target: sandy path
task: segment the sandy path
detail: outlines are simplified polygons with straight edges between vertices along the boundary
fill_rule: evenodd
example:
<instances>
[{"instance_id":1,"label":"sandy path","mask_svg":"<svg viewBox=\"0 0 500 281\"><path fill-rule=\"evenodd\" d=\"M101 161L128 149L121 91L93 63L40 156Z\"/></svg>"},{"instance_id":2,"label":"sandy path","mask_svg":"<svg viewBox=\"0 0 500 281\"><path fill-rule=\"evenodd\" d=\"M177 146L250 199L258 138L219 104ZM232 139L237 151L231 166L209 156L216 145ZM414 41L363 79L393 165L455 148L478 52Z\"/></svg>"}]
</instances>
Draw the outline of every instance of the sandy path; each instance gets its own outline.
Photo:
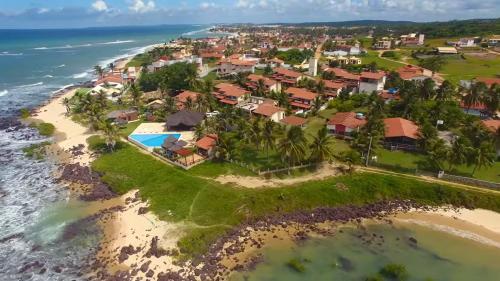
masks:
<instances>
[{"instance_id":1,"label":"sandy path","mask_svg":"<svg viewBox=\"0 0 500 281\"><path fill-rule=\"evenodd\" d=\"M218 176L215 180L216 181L223 184L227 184L229 183L238 185L242 187L251 188L276 187L281 187L314 180L321 180L326 178L335 176L339 175L338 164L337 166L328 164L329 165L324 165L316 171L303 176L280 179L281 178L273 178L267 179L263 177L253 176L247 176L225 175Z\"/></svg>"},{"instance_id":2,"label":"sandy path","mask_svg":"<svg viewBox=\"0 0 500 281\"><path fill-rule=\"evenodd\" d=\"M87 128L73 121L66 116L66 109L62 102L64 98L71 98L77 90L75 89L53 99L47 104L41 107L37 112L33 119L43 122L50 123L54 125L58 133L56 137L56 142L59 147L65 151L66 151L75 146L82 144L84 144L83 155L71 157L67 160L71 163L79 163L83 165L89 165L93 158L89 150L88 149L86 139L93 135Z\"/></svg>"}]
</instances>

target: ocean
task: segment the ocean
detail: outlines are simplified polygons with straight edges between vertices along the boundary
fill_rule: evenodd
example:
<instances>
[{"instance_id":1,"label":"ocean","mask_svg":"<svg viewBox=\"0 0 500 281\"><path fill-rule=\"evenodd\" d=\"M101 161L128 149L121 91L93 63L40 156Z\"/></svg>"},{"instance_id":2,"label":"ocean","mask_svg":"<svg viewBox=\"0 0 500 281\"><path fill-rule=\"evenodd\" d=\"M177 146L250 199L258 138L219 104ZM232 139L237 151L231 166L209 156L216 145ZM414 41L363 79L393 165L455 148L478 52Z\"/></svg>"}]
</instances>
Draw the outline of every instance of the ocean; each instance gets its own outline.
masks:
<instances>
[{"instance_id":1,"label":"ocean","mask_svg":"<svg viewBox=\"0 0 500 281\"><path fill-rule=\"evenodd\" d=\"M81 218L85 206L70 197L68 192L52 176L57 167L55 162L33 160L24 156L22 149L32 144L46 140L30 128L15 130L4 128L0 130L0 245L0 280L79 280L79 266L90 253L90 246L96 243L99 235L98 230L89 226L86 232L68 241L61 240L61 235L67 225ZM92 71L94 65L104 66L117 59L143 52L148 46L169 41L182 35L196 37L206 36L208 26L190 25L172 25L166 26L36 30L0 30L0 119L16 116L21 108L34 107L49 99L54 92L66 86L94 79Z\"/></svg>"}]
</instances>

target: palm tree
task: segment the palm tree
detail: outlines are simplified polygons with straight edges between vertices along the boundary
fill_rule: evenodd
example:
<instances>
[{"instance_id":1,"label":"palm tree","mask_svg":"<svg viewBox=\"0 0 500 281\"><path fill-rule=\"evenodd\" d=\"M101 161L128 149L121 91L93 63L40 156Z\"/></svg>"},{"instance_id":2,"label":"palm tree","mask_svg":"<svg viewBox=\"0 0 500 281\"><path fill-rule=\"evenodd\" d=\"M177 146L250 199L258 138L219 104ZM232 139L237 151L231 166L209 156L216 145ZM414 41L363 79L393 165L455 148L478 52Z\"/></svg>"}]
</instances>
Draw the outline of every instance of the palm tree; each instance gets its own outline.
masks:
<instances>
[{"instance_id":1,"label":"palm tree","mask_svg":"<svg viewBox=\"0 0 500 281\"><path fill-rule=\"evenodd\" d=\"M450 148L448 158L449 166L449 170L452 171L453 166L467 163L467 157L471 154L472 150L470 142L467 138L459 136L457 136L452 143L451 150Z\"/></svg>"},{"instance_id":2,"label":"palm tree","mask_svg":"<svg viewBox=\"0 0 500 281\"><path fill-rule=\"evenodd\" d=\"M445 80L439 87L436 92L436 99L440 101L444 101L451 100L456 94L456 88L450 81L446 80Z\"/></svg>"},{"instance_id":3,"label":"palm tree","mask_svg":"<svg viewBox=\"0 0 500 281\"><path fill-rule=\"evenodd\" d=\"M94 131L97 131L102 122L102 108L98 105L94 103L93 103L90 107L85 113L91 127Z\"/></svg>"},{"instance_id":4,"label":"palm tree","mask_svg":"<svg viewBox=\"0 0 500 281\"><path fill-rule=\"evenodd\" d=\"M104 108L107 106L107 99L106 94L103 89L99 90L96 96L96 100L101 107Z\"/></svg>"},{"instance_id":5,"label":"palm tree","mask_svg":"<svg viewBox=\"0 0 500 281\"><path fill-rule=\"evenodd\" d=\"M295 165L295 163L299 161L304 157L306 140L303 132L301 128L297 126L293 126L288 128L284 137L280 141L278 145L278 151L281 153L283 162L287 162L289 168Z\"/></svg>"},{"instance_id":6,"label":"palm tree","mask_svg":"<svg viewBox=\"0 0 500 281\"><path fill-rule=\"evenodd\" d=\"M467 108L467 112L469 111L472 106L479 103L483 98L483 96L487 89L487 86L482 82L478 82L471 85L471 86L466 94L462 98L462 100L464 104Z\"/></svg>"},{"instance_id":7,"label":"palm tree","mask_svg":"<svg viewBox=\"0 0 500 281\"><path fill-rule=\"evenodd\" d=\"M194 106L194 105L193 101L191 97L187 97L186 100L186 102L184 104L184 108L188 110L191 110Z\"/></svg>"},{"instance_id":8,"label":"palm tree","mask_svg":"<svg viewBox=\"0 0 500 281\"><path fill-rule=\"evenodd\" d=\"M276 138L274 129L275 125L274 121L270 120L272 119L267 119L264 125L262 132L262 142L264 147L266 151L267 159L268 165L269 163L269 151L275 147Z\"/></svg>"},{"instance_id":9,"label":"palm tree","mask_svg":"<svg viewBox=\"0 0 500 281\"><path fill-rule=\"evenodd\" d=\"M176 103L173 97L167 95L165 98L164 108L165 108L166 113L173 113L176 109Z\"/></svg>"},{"instance_id":10,"label":"palm tree","mask_svg":"<svg viewBox=\"0 0 500 281\"><path fill-rule=\"evenodd\" d=\"M139 88L134 82L130 87L129 91L132 101L135 106L138 106L140 103L140 99L142 95L142 93Z\"/></svg>"},{"instance_id":11,"label":"palm tree","mask_svg":"<svg viewBox=\"0 0 500 281\"><path fill-rule=\"evenodd\" d=\"M471 175L473 177L477 169L481 169L483 167L488 167L492 165L494 163L496 155L493 143L487 141L483 141L478 148L474 149L473 156L473 161L475 165Z\"/></svg>"},{"instance_id":12,"label":"palm tree","mask_svg":"<svg viewBox=\"0 0 500 281\"><path fill-rule=\"evenodd\" d=\"M94 70L96 74L97 74L99 78L102 78L104 74L104 70L100 65L96 65L95 67L94 65Z\"/></svg>"},{"instance_id":13,"label":"palm tree","mask_svg":"<svg viewBox=\"0 0 500 281\"><path fill-rule=\"evenodd\" d=\"M316 91L323 100L325 97L325 87L326 89L325 83L321 78L316 85Z\"/></svg>"},{"instance_id":14,"label":"palm tree","mask_svg":"<svg viewBox=\"0 0 500 281\"><path fill-rule=\"evenodd\" d=\"M482 97L482 102L486 107L487 108L490 115L495 115L495 114L500 107L500 85L496 84L494 84L488 89L487 94Z\"/></svg>"},{"instance_id":15,"label":"palm tree","mask_svg":"<svg viewBox=\"0 0 500 281\"><path fill-rule=\"evenodd\" d=\"M66 115L70 115L69 114L71 110L71 102L69 98L67 97L66 97L62 100L62 104L65 106L66 110Z\"/></svg>"},{"instance_id":16,"label":"palm tree","mask_svg":"<svg viewBox=\"0 0 500 281\"><path fill-rule=\"evenodd\" d=\"M247 79L248 73L242 72L240 72L236 74L235 79L237 83L238 84L242 87L244 87L249 79Z\"/></svg>"},{"instance_id":17,"label":"palm tree","mask_svg":"<svg viewBox=\"0 0 500 281\"><path fill-rule=\"evenodd\" d=\"M116 143L119 137L118 130L116 126L110 122L103 122L102 126L101 127L105 140L107 147L113 152L116 145Z\"/></svg>"},{"instance_id":18,"label":"palm tree","mask_svg":"<svg viewBox=\"0 0 500 281\"><path fill-rule=\"evenodd\" d=\"M266 87L265 82L263 79L259 79L257 82L255 92L257 96L264 96L266 91Z\"/></svg>"},{"instance_id":19,"label":"palm tree","mask_svg":"<svg viewBox=\"0 0 500 281\"><path fill-rule=\"evenodd\" d=\"M333 138L329 135L326 127L323 127L318 131L317 135L313 137L313 141L310 145L311 153L311 159L318 163L322 163L322 162L331 160L333 157L333 152L332 148L333 142Z\"/></svg>"},{"instance_id":20,"label":"palm tree","mask_svg":"<svg viewBox=\"0 0 500 281\"><path fill-rule=\"evenodd\" d=\"M314 100L313 105L311 111L312 115L316 115L320 110L322 105L322 100L320 96L317 96Z\"/></svg>"},{"instance_id":21,"label":"palm tree","mask_svg":"<svg viewBox=\"0 0 500 281\"><path fill-rule=\"evenodd\" d=\"M198 124L195 128L194 135L196 140L198 140L202 138L205 134L205 128L202 124Z\"/></svg>"},{"instance_id":22,"label":"palm tree","mask_svg":"<svg viewBox=\"0 0 500 281\"><path fill-rule=\"evenodd\" d=\"M108 68L112 71L110 72L113 72L115 68L115 64L112 62L108 64Z\"/></svg>"}]
</instances>

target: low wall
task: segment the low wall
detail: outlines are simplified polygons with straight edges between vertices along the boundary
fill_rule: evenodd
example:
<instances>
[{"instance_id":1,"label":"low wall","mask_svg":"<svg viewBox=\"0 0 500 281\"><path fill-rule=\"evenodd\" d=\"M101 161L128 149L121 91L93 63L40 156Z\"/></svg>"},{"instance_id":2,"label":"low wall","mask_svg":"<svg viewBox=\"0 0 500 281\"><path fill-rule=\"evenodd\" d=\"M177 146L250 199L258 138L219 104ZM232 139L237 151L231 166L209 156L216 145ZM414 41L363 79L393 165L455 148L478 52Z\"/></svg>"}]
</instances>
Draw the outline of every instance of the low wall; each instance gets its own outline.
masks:
<instances>
[{"instance_id":1,"label":"low wall","mask_svg":"<svg viewBox=\"0 0 500 281\"><path fill-rule=\"evenodd\" d=\"M491 182L472 178L453 175L447 174L443 174L438 177L445 180L471 185L472 185L489 188L494 189L500 189L500 183Z\"/></svg>"}]
</instances>

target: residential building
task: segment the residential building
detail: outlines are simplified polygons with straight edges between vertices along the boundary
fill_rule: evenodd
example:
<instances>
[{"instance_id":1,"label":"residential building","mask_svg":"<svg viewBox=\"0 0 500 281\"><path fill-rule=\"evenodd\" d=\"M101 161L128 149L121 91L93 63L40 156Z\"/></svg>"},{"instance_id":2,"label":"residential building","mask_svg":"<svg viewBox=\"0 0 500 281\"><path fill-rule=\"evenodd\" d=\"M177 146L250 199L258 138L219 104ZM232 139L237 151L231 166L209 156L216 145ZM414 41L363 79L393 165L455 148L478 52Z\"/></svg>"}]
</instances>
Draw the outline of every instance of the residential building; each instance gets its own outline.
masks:
<instances>
[{"instance_id":1,"label":"residential building","mask_svg":"<svg viewBox=\"0 0 500 281\"><path fill-rule=\"evenodd\" d=\"M376 42L373 46L374 49L391 49L392 47L392 40L390 38L384 37Z\"/></svg>"},{"instance_id":2,"label":"residential building","mask_svg":"<svg viewBox=\"0 0 500 281\"><path fill-rule=\"evenodd\" d=\"M335 80L340 82L344 82L348 85L346 86L351 89L360 87L359 86L360 80L360 76L355 74L353 74L343 69L339 68L328 68L324 69L325 72L329 72L335 75Z\"/></svg>"},{"instance_id":3,"label":"residential building","mask_svg":"<svg viewBox=\"0 0 500 281\"><path fill-rule=\"evenodd\" d=\"M477 77L475 80L478 82L482 82L486 84L487 87L490 87L494 84L500 85L500 78L484 77Z\"/></svg>"},{"instance_id":4,"label":"residential building","mask_svg":"<svg viewBox=\"0 0 500 281\"><path fill-rule=\"evenodd\" d=\"M398 101L402 98L401 97L399 93L399 90L394 88L389 88L391 89L381 91L379 95L385 102L386 104L391 102L392 101Z\"/></svg>"},{"instance_id":5,"label":"residential building","mask_svg":"<svg viewBox=\"0 0 500 281\"><path fill-rule=\"evenodd\" d=\"M315 99L319 96L317 93L315 93L303 88L290 87L284 91L288 95L290 104L293 108L300 110L310 110L314 104Z\"/></svg>"},{"instance_id":6,"label":"residential building","mask_svg":"<svg viewBox=\"0 0 500 281\"><path fill-rule=\"evenodd\" d=\"M317 75L318 71L318 59L313 57L314 58L310 58L309 61L308 74L311 76L315 77Z\"/></svg>"},{"instance_id":7,"label":"residential building","mask_svg":"<svg viewBox=\"0 0 500 281\"><path fill-rule=\"evenodd\" d=\"M228 58L229 59L224 59L219 62L218 65L217 70L218 74L223 76L226 75L230 75L239 73L243 73L247 72L254 73L255 69L255 66L256 62L254 61L240 59Z\"/></svg>"},{"instance_id":8,"label":"residential building","mask_svg":"<svg viewBox=\"0 0 500 281\"><path fill-rule=\"evenodd\" d=\"M424 45L425 35L423 34L411 33L409 34L400 36L401 45L407 46L411 45L416 46L420 46Z\"/></svg>"},{"instance_id":9,"label":"residential building","mask_svg":"<svg viewBox=\"0 0 500 281\"><path fill-rule=\"evenodd\" d=\"M333 57L327 57L327 60L330 62L336 62L340 65L358 65L362 63L362 61L360 58L353 56L346 57L344 56L335 56Z\"/></svg>"},{"instance_id":10,"label":"residential building","mask_svg":"<svg viewBox=\"0 0 500 281\"><path fill-rule=\"evenodd\" d=\"M133 109L128 109L126 110L116 110L109 113L106 116L107 119L113 122L125 122L125 123L137 120L139 116L139 114L137 110Z\"/></svg>"},{"instance_id":11,"label":"residential building","mask_svg":"<svg viewBox=\"0 0 500 281\"><path fill-rule=\"evenodd\" d=\"M385 128L384 141L384 145L388 148L392 149L415 150L417 149L416 142L420 138L419 133L419 127L413 122L409 120L402 118L387 118L383 120Z\"/></svg>"},{"instance_id":12,"label":"residential building","mask_svg":"<svg viewBox=\"0 0 500 281\"><path fill-rule=\"evenodd\" d=\"M459 41L455 43L455 46L463 48L466 47L473 47L477 46L477 45L474 38L460 38L460 40Z\"/></svg>"},{"instance_id":13,"label":"residential building","mask_svg":"<svg viewBox=\"0 0 500 281\"><path fill-rule=\"evenodd\" d=\"M500 129L500 120L488 119L490 120L483 120L481 121L485 128L493 134L497 134ZM496 147L497 157L500 157L500 143L498 142L496 142Z\"/></svg>"},{"instance_id":14,"label":"residential building","mask_svg":"<svg viewBox=\"0 0 500 281\"><path fill-rule=\"evenodd\" d=\"M325 92L328 97L333 98L337 97L344 88L347 88L347 83L343 82L336 82L328 80L323 80L323 81L325 85Z\"/></svg>"},{"instance_id":15,"label":"residential building","mask_svg":"<svg viewBox=\"0 0 500 281\"><path fill-rule=\"evenodd\" d=\"M176 59L170 59L166 56L162 56L160 59L154 62L150 65L149 64L148 69L150 72L154 72L159 70L163 67L172 65L172 64L184 62L189 63L195 63L199 69L203 66L202 59L201 57L195 56L189 56Z\"/></svg>"},{"instance_id":16,"label":"residential building","mask_svg":"<svg viewBox=\"0 0 500 281\"><path fill-rule=\"evenodd\" d=\"M195 144L198 154L199 154L207 158L209 158L213 157L217 143L218 139L218 135L216 134L208 134L197 141Z\"/></svg>"},{"instance_id":17,"label":"residential building","mask_svg":"<svg viewBox=\"0 0 500 281\"><path fill-rule=\"evenodd\" d=\"M274 75L273 73L272 78L280 82L284 85L289 86L294 86L298 83L297 82L306 77L302 74L302 73L283 68L275 68L274 71Z\"/></svg>"},{"instance_id":18,"label":"residential building","mask_svg":"<svg viewBox=\"0 0 500 281\"><path fill-rule=\"evenodd\" d=\"M418 81L422 81L428 78L432 78L432 71L429 70L421 67L410 65L406 65L402 67L396 70L396 71L399 75L401 79L406 80Z\"/></svg>"},{"instance_id":19,"label":"residential building","mask_svg":"<svg viewBox=\"0 0 500 281\"><path fill-rule=\"evenodd\" d=\"M195 127L203 122L205 116L203 113L194 111L186 110L181 110L167 117L166 126L169 131L189 131L194 129Z\"/></svg>"},{"instance_id":20,"label":"residential building","mask_svg":"<svg viewBox=\"0 0 500 281\"><path fill-rule=\"evenodd\" d=\"M236 105L245 101L250 96L250 92L236 85L227 83L220 83L215 86L215 91L213 94L219 101L219 102L230 105Z\"/></svg>"},{"instance_id":21,"label":"residential building","mask_svg":"<svg viewBox=\"0 0 500 281\"><path fill-rule=\"evenodd\" d=\"M488 39L487 43L489 47L500 47L500 35L496 35L492 36L492 37Z\"/></svg>"},{"instance_id":22,"label":"residential building","mask_svg":"<svg viewBox=\"0 0 500 281\"><path fill-rule=\"evenodd\" d=\"M364 118L363 114L352 112L338 112L330 118L330 119L327 123L327 128L330 134L346 137L351 137L353 133L358 132L361 127L365 125L367 121Z\"/></svg>"},{"instance_id":23,"label":"residential building","mask_svg":"<svg viewBox=\"0 0 500 281\"><path fill-rule=\"evenodd\" d=\"M279 122L281 120L285 117L285 110L277 105L277 102L273 100L265 100L264 102L260 103L256 109L252 112L253 114L267 118L275 122Z\"/></svg>"},{"instance_id":24,"label":"residential building","mask_svg":"<svg viewBox=\"0 0 500 281\"><path fill-rule=\"evenodd\" d=\"M381 71L375 72L366 72L366 71L361 73L360 79L359 92L371 93L374 91L378 92L383 90L384 88L385 83L386 79L386 75L385 72Z\"/></svg>"},{"instance_id":25,"label":"residential building","mask_svg":"<svg viewBox=\"0 0 500 281\"><path fill-rule=\"evenodd\" d=\"M259 82L259 80L263 80L265 88L265 91L269 93L269 92L273 91L276 92L280 92L281 90L281 83L276 80L266 77L262 75L252 74L251 74L247 77L248 81L246 84L249 88L253 89L257 89L257 86Z\"/></svg>"}]
</instances>

